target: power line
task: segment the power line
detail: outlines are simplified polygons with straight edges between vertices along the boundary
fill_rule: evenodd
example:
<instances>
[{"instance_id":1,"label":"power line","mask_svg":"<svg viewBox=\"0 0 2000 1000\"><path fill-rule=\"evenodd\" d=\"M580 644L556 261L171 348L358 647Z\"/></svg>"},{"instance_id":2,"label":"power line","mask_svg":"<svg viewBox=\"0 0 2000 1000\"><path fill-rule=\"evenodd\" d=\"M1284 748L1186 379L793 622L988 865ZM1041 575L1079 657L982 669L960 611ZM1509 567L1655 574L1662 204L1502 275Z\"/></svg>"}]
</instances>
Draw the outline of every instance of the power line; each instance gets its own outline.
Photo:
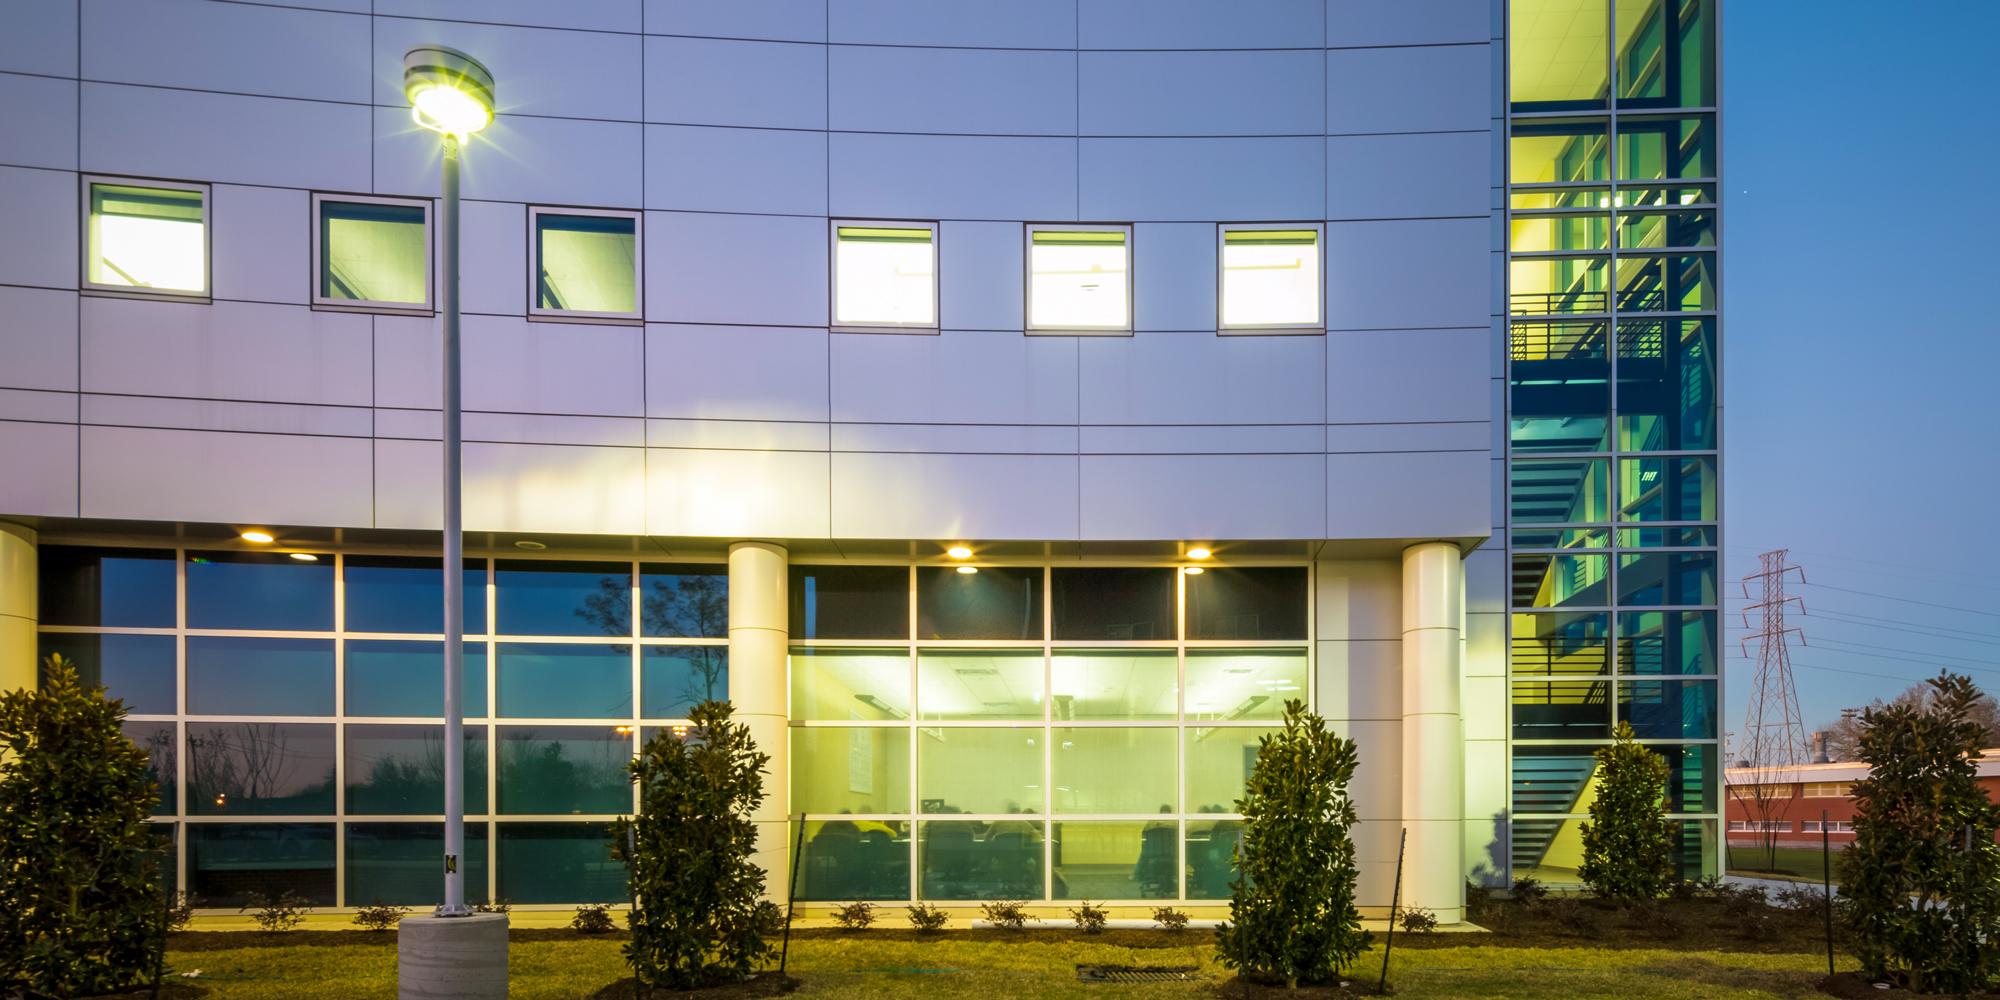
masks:
<instances>
[{"instance_id":1,"label":"power line","mask_svg":"<svg viewBox=\"0 0 2000 1000\"><path fill-rule=\"evenodd\" d=\"M1931 637L1944 640L1966 642L1987 645L2000 646L2000 637L1988 638L1952 635L1920 628L1910 628L1892 624L1888 624L1881 620L1863 620L1864 616L1852 616L1823 609L1812 616L1816 618L1829 618L1837 623Z\"/></svg>"},{"instance_id":2,"label":"power line","mask_svg":"<svg viewBox=\"0 0 2000 1000\"><path fill-rule=\"evenodd\" d=\"M1837 591L1899 602L1988 617L2000 618L2000 612L1966 608L1906 598L1860 590L1802 581L1807 585L1820 589Z\"/></svg>"},{"instance_id":3,"label":"power line","mask_svg":"<svg viewBox=\"0 0 2000 1000\"><path fill-rule=\"evenodd\" d=\"M1847 646L1878 653L1899 654L1933 660L1961 661L1972 664L2000 669L2000 664L1992 660L1935 653L1921 650L1912 650L1866 643L1853 642L1848 640L1822 638L1817 641L1819 645Z\"/></svg>"}]
</instances>

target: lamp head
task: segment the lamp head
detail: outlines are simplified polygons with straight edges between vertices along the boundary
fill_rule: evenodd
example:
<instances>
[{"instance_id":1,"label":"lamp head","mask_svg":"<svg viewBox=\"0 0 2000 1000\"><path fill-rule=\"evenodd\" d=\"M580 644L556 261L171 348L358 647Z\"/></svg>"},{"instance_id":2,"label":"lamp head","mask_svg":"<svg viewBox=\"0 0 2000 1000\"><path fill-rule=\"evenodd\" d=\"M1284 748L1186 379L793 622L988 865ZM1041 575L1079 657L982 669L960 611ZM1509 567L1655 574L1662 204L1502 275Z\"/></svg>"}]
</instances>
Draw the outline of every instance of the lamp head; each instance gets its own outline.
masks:
<instances>
[{"instance_id":1,"label":"lamp head","mask_svg":"<svg viewBox=\"0 0 2000 1000\"><path fill-rule=\"evenodd\" d=\"M494 78L484 65L463 52L439 45L425 45L410 49L406 54L404 64L405 93L412 106L412 117L421 127L462 140L486 127L493 118Z\"/></svg>"}]
</instances>

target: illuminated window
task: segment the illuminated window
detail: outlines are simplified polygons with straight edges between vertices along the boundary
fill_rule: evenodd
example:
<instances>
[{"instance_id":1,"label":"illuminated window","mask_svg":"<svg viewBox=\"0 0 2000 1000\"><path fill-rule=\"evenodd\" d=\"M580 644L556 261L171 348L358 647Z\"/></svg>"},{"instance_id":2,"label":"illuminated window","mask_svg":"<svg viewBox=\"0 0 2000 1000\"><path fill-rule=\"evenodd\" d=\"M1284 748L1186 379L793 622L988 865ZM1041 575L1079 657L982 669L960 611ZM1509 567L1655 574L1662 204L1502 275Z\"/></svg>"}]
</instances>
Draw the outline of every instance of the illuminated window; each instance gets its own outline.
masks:
<instances>
[{"instance_id":1,"label":"illuminated window","mask_svg":"<svg viewBox=\"0 0 2000 1000\"><path fill-rule=\"evenodd\" d=\"M150 182L143 184L91 178L86 180L87 228L83 285L92 289L181 296L202 296L208 294L207 186Z\"/></svg>"},{"instance_id":2,"label":"illuminated window","mask_svg":"<svg viewBox=\"0 0 2000 1000\"><path fill-rule=\"evenodd\" d=\"M890 222L886 223L840 222L833 227L834 326L851 328L933 330L938 327L936 250L937 228L935 223Z\"/></svg>"},{"instance_id":3,"label":"illuminated window","mask_svg":"<svg viewBox=\"0 0 2000 1000\"><path fill-rule=\"evenodd\" d=\"M317 234L313 244L315 305L429 313L431 308L429 202L422 200L313 195Z\"/></svg>"},{"instance_id":4,"label":"illuminated window","mask_svg":"<svg viewBox=\"0 0 2000 1000\"><path fill-rule=\"evenodd\" d=\"M1115 226L1044 228L1028 227L1028 329L1038 331L1099 331L1122 332L1131 330L1130 227Z\"/></svg>"},{"instance_id":5,"label":"illuminated window","mask_svg":"<svg viewBox=\"0 0 2000 1000\"><path fill-rule=\"evenodd\" d=\"M1295 329L1322 327L1321 291L1320 227L1277 228L1225 226L1221 229L1220 317L1222 330Z\"/></svg>"},{"instance_id":6,"label":"illuminated window","mask_svg":"<svg viewBox=\"0 0 2000 1000\"><path fill-rule=\"evenodd\" d=\"M531 208L533 295L529 314L547 318L572 318L639 319L641 250L638 213L628 212Z\"/></svg>"}]
</instances>

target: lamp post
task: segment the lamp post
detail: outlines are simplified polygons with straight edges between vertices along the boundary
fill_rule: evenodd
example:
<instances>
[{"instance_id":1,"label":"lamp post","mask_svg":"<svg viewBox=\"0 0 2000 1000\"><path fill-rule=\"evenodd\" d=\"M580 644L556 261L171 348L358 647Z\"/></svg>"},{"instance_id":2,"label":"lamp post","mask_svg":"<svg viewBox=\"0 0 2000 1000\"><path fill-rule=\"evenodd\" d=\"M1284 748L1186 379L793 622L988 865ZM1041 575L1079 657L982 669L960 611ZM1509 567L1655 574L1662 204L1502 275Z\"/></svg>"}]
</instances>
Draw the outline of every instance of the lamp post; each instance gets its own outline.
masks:
<instances>
[{"instance_id":1,"label":"lamp post","mask_svg":"<svg viewBox=\"0 0 2000 1000\"><path fill-rule=\"evenodd\" d=\"M492 120L493 77L481 63L462 52L441 46L420 46L407 51L404 62L404 87L417 124L442 136L441 282L442 342L444 642L444 896L434 915L459 918L473 913L464 900L464 786L462 685L464 580L462 548L459 251L459 167L462 144Z\"/></svg>"}]
</instances>

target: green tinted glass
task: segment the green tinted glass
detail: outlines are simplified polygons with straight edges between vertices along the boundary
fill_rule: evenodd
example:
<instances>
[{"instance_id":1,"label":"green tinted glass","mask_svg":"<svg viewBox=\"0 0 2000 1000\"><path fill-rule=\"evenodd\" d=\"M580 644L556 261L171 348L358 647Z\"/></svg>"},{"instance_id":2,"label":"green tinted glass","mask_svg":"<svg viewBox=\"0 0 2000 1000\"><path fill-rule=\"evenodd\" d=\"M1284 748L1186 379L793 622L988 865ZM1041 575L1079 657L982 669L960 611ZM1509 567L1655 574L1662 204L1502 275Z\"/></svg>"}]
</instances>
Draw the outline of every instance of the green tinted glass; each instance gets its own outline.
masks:
<instances>
[{"instance_id":1,"label":"green tinted glass","mask_svg":"<svg viewBox=\"0 0 2000 1000\"><path fill-rule=\"evenodd\" d=\"M970 813L975 814L1040 813L1043 807L1044 731L1039 728L920 728L917 733L918 751L919 812L930 814Z\"/></svg>"},{"instance_id":2,"label":"green tinted glass","mask_svg":"<svg viewBox=\"0 0 2000 1000\"><path fill-rule=\"evenodd\" d=\"M798 863L797 897L802 900L903 900L909 897L910 845L908 822L842 818L804 823L802 853Z\"/></svg>"},{"instance_id":3,"label":"green tinted glass","mask_svg":"<svg viewBox=\"0 0 2000 1000\"><path fill-rule=\"evenodd\" d=\"M537 304L541 310L629 315L637 312L637 221L630 216L536 214Z\"/></svg>"},{"instance_id":4,"label":"green tinted glass","mask_svg":"<svg viewBox=\"0 0 2000 1000\"><path fill-rule=\"evenodd\" d=\"M505 814L626 814L632 810L632 795L626 767L634 753L629 727L510 726L499 729L498 812Z\"/></svg>"},{"instance_id":5,"label":"green tinted glass","mask_svg":"<svg viewBox=\"0 0 2000 1000\"><path fill-rule=\"evenodd\" d=\"M349 823L346 827L346 899L349 906L390 905L427 906L442 898L443 878L440 861L444 851L442 823ZM476 821L465 826L464 881L467 902L477 903L486 901L488 850L486 823Z\"/></svg>"},{"instance_id":6,"label":"green tinted glass","mask_svg":"<svg viewBox=\"0 0 2000 1000\"><path fill-rule=\"evenodd\" d=\"M418 305L428 302L429 266L426 210L425 206L327 200L320 203L318 296L322 299Z\"/></svg>"},{"instance_id":7,"label":"green tinted glass","mask_svg":"<svg viewBox=\"0 0 2000 1000\"><path fill-rule=\"evenodd\" d=\"M1052 787L1053 811L1062 813L1135 814L1173 813L1176 805L1176 728L1054 728L1051 733Z\"/></svg>"},{"instance_id":8,"label":"green tinted glass","mask_svg":"<svg viewBox=\"0 0 2000 1000\"><path fill-rule=\"evenodd\" d=\"M444 755L443 726L434 725L348 725L345 736L346 813L364 815L437 814L444 812ZM486 732L483 726L465 728L463 810L469 814L485 813Z\"/></svg>"},{"instance_id":9,"label":"green tinted glass","mask_svg":"<svg viewBox=\"0 0 2000 1000\"><path fill-rule=\"evenodd\" d=\"M792 772L792 811L813 814L872 814L910 812L910 730L906 727L870 727L795 727L791 729Z\"/></svg>"},{"instance_id":10,"label":"green tinted glass","mask_svg":"<svg viewBox=\"0 0 2000 1000\"><path fill-rule=\"evenodd\" d=\"M1213 812L1233 812L1258 755L1260 738L1278 730L1262 727L1190 727L1185 730L1186 781L1185 810L1190 813Z\"/></svg>"},{"instance_id":11,"label":"green tinted glass","mask_svg":"<svg viewBox=\"0 0 2000 1000\"><path fill-rule=\"evenodd\" d=\"M624 901L627 897L625 867L610 856L610 827L601 823L555 822L499 823L498 828L498 897L517 904L607 902Z\"/></svg>"}]
</instances>

